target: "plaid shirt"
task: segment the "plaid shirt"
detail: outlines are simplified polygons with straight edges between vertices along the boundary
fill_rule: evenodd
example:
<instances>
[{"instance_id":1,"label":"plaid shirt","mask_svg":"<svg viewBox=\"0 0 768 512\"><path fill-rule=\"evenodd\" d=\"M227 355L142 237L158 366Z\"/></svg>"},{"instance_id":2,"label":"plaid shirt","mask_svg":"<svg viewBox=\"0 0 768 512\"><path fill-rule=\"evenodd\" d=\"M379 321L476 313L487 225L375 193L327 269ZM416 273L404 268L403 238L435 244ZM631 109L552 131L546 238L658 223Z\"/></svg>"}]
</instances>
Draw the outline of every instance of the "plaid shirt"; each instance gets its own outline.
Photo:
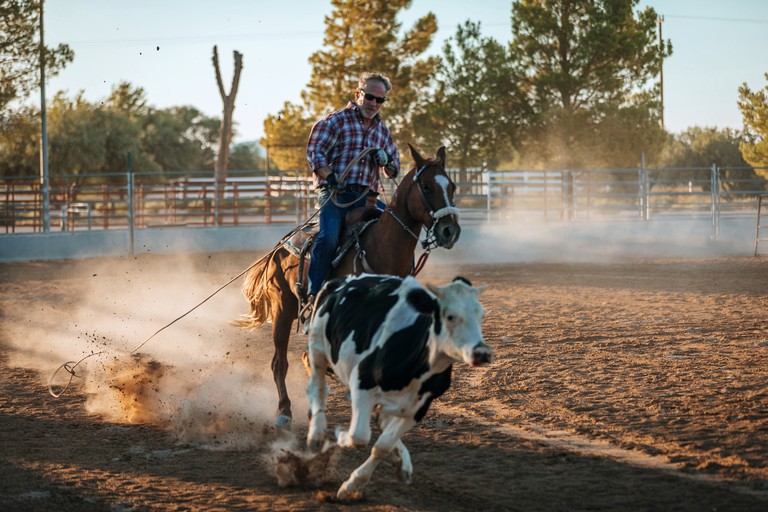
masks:
<instances>
[{"instance_id":1,"label":"plaid shirt","mask_svg":"<svg viewBox=\"0 0 768 512\"><path fill-rule=\"evenodd\" d=\"M366 131L360 108L354 102L349 102L345 108L337 111L320 120L312 127L307 145L307 159L314 176L315 188L327 184L315 171L321 167L329 167L340 178L350 162L364 149L370 147L384 149L390 157L393 167L399 171L400 166L399 155L389 130L383 123L379 114L374 117L370 126ZM367 186L376 191L379 185L378 168L373 159L373 153L370 153L350 168L344 179L345 183Z\"/></svg>"}]
</instances>

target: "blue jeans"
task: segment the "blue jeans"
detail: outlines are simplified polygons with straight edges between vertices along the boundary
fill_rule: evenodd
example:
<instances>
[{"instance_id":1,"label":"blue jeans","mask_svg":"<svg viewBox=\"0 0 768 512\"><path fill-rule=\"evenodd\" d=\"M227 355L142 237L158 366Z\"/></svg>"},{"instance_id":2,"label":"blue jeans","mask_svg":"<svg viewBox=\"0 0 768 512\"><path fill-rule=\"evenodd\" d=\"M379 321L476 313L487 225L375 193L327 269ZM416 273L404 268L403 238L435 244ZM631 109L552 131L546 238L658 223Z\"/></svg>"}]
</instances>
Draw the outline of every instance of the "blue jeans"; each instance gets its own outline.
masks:
<instances>
[{"instance_id":1,"label":"blue jeans","mask_svg":"<svg viewBox=\"0 0 768 512\"><path fill-rule=\"evenodd\" d=\"M325 188L318 191L318 205L326 204L319 212L319 232L315 235L308 272L309 284L309 294L316 296L329 273L331 269L332 261L341 238L346 213L351 209L367 204L365 195L353 204L344 208L340 208L330 200L331 189ZM337 193L336 198L337 203L346 204L356 199L361 192L345 191Z\"/></svg>"}]
</instances>

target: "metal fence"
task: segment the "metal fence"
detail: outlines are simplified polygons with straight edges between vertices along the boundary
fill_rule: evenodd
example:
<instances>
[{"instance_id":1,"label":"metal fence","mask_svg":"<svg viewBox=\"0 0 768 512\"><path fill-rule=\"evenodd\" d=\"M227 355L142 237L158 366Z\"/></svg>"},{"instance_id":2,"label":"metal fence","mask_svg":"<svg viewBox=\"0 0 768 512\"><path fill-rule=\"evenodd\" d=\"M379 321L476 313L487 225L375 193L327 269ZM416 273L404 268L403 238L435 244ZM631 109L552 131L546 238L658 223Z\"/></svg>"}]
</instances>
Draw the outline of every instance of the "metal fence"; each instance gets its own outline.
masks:
<instances>
[{"instance_id":1,"label":"metal fence","mask_svg":"<svg viewBox=\"0 0 768 512\"><path fill-rule=\"evenodd\" d=\"M465 222L501 220L532 217L546 220L585 221L595 218L630 218L645 220L661 215L693 213L711 216L713 238L718 236L721 215L756 215L758 197L768 189L768 183L751 169L713 166L704 168L540 170L492 171L449 171L458 188L457 203ZM130 173L53 177L49 186L49 224L52 230L141 229L168 226L248 225L278 223L299 224L310 215L315 202L311 181L305 172L296 171L267 174L262 171L229 171L226 181L217 185L212 171L168 173ZM45 226L41 185L38 178L3 178L0 184L0 234L42 232ZM391 197L395 185L388 181L383 190L384 197Z\"/></svg>"}]
</instances>

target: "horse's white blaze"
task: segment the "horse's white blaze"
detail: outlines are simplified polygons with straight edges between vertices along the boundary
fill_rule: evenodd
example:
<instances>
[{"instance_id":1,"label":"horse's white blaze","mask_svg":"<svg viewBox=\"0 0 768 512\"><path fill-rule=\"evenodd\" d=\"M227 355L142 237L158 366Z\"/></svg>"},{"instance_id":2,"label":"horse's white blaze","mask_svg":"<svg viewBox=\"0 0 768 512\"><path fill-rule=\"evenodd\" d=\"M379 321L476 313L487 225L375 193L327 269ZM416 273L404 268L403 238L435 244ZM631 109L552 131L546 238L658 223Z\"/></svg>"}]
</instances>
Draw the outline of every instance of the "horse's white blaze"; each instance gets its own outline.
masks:
<instances>
[{"instance_id":1,"label":"horse's white blaze","mask_svg":"<svg viewBox=\"0 0 768 512\"><path fill-rule=\"evenodd\" d=\"M435 182L442 188L443 192L444 201L446 205L451 205L448 195L448 188L450 184L450 181L447 176L439 175L435 177Z\"/></svg>"}]
</instances>

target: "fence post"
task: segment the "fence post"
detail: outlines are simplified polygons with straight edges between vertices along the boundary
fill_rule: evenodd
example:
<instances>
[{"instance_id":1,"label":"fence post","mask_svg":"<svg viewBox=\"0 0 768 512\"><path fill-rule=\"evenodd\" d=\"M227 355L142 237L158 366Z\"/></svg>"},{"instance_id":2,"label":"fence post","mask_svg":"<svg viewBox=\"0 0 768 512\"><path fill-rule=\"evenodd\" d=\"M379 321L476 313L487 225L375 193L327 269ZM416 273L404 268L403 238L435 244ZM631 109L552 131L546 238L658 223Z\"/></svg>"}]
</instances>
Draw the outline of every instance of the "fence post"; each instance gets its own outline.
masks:
<instances>
[{"instance_id":1,"label":"fence post","mask_svg":"<svg viewBox=\"0 0 768 512\"><path fill-rule=\"evenodd\" d=\"M127 171L128 205L128 217L129 239L129 254L132 256L135 252L135 209L134 211L135 203L135 199L134 176L132 170L132 164L131 153L127 153Z\"/></svg>"},{"instance_id":2,"label":"fence post","mask_svg":"<svg viewBox=\"0 0 768 512\"><path fill-rule=\"evenodd\" d=\"M720 190L719 170L716 164L713 162L711 169L711 240L718 240L720 227L720 209L719 198Z\"/></svg>"},{"instance_id":3,"label":"fence post","mask_svg":"<svg viewBox=\"0 0 768 512\"><path fill-rule=\"evenodd\" d=\"M486 194L486 221L490 221L491 217L492 201L491 172L483 169L482 173L482 177ZM503 205L503 190L504 186L502 177L501 182L502 182L500 196L500 206Z\"/></svg>"},{"instance_id":4,"label":"fence post","mask_svg":"<svg viewBox=\"0 0 768 512\"><path fill-rule=\"evenodd\" d=\"M650 209L649 200L649 193L648 172L645 163L645 156L643 152L641 155L640 182L640 214L641 220L649 220Z\"/></svg>"},{"instance_id":5,"label":"fence post","mask_svg":"<svg viewBox=\"0 0 768 512\"><path fill-rule=\"evenodd\" d=\"M573 174L570 170L562 171L563 193L563 198L564 218L567 221L572 221L575 215L574 192L574 179Z\"/></svg>"}]
</instances>

